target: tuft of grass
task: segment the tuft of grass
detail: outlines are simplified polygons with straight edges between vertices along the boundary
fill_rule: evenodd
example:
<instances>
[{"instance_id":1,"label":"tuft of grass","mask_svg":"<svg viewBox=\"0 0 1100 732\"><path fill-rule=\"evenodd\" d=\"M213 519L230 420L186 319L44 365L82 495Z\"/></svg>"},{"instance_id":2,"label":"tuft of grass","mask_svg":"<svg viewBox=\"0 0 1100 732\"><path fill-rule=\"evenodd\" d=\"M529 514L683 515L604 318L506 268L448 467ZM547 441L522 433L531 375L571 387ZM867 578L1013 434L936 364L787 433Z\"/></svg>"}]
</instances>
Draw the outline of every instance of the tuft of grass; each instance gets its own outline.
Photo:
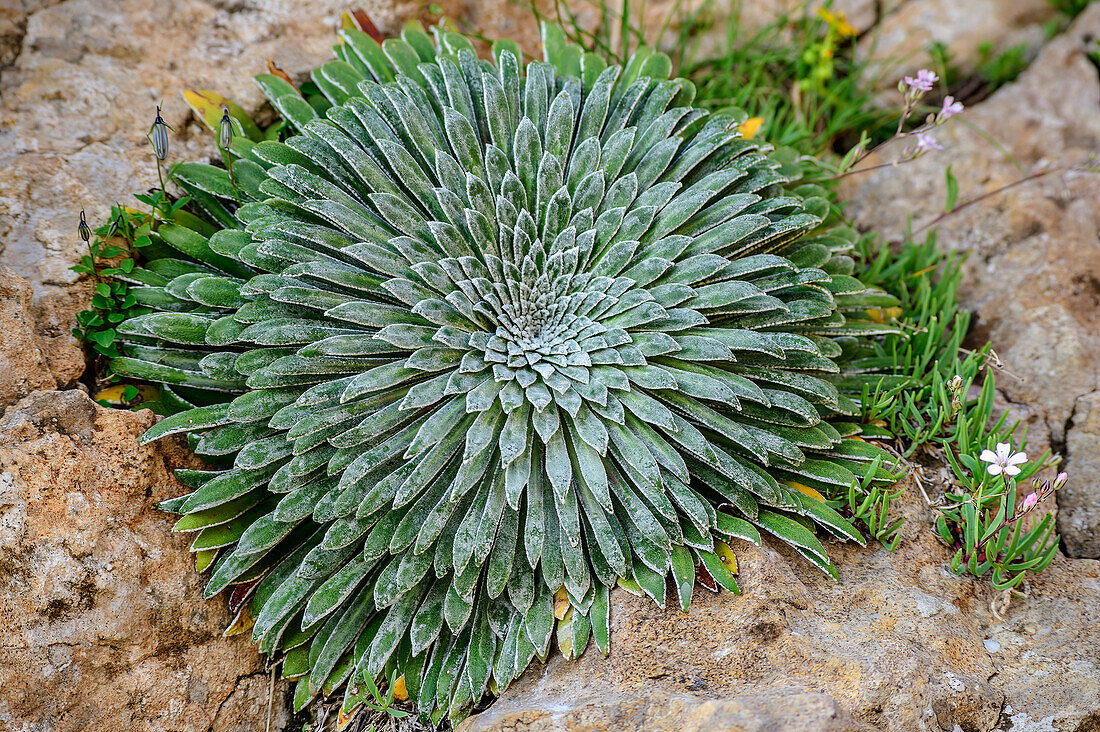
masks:
<instances>
[{"instance_id":1,"label":"tuft of grass","mask_svg":"<svg viewBox=\"0 0 1100 732\"><path fill-rule=\"evenodd\" d=\"M975 351L966 351L962 345L970 325L970 314L960 309L957 300L963 257L942 254L936 250L936 233L932 230L920 244L907 236L898 246L890 246L875 234L865 234L858 242L859 257L867 281L897 297L901 303L897 317L905 325L902 335L889 335L870 345L852 365L855 374L881 375L877 379L863 377L863 421L886 429L899 440L904 455L908 457L923 445L953 433L952 421L960 406L948 384L956 378L967 384L973 381L986 365L989 354L988 344Z\"/></svg>"}]
</instances>

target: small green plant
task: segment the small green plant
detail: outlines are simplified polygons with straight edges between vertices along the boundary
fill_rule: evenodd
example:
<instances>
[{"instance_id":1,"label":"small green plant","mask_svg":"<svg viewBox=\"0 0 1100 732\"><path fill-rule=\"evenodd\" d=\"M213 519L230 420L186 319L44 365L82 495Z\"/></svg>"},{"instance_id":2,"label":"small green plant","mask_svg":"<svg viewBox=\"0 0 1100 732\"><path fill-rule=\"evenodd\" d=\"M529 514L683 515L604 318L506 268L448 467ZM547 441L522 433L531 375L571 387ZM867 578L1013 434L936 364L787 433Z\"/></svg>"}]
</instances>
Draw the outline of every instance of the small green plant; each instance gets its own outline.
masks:
<instances>
[{"instance_id":1,"label":"small green plant","mask_svg":"<svg viewBox=\"0 0 1100 732\"><path fill-rule=\"evenodd\" d=\"M1068 18L1074 18L1086 9L1093 0L1047 0L1057 11Z\"/></svg>"},{"instance_id":2,"label":"small green plant","mask_svg":"<svg viewBox=\"0 0 1100 732\"><path fill-rule=\"evenodd\" d=\"M73 335L91 347L94 352L107 358L116 358L120 354L116 342L118 323L150 311L142 307L130 291L130 285L120 277L128 276L136 266L131 246L139 247L149 241L143 217L133 213L116 204L111 208L110 222L91 231L85 219L85 211L81 211L78 233L88 247L87 253L71 268L74 272L91 277L95 284L90 308L78 313ZM125 247L112 242L120 240L125 243Z\"/></svg>"},{"instance_id":3,"label":"small green plant","mask_svg":"<svg viewBox=\"0 0 1100 732\"><path fill-rule=\"evenodd\" d=\"M162 119L159 106L147 136L156 158L160 187L134 197L150 207L150 214L144 214L116 203L112 206L108 223L96 228L94 242L83 209L77 226L78 234L89 250L71 270L91 277L95 285L90 308L78 313L73 334L99 355L111 359L120 355L116 342L118 323L149 312L150 308L140 302L131 290L132 285L144 283L132 281L138 251L152 243L151 235L161 221L194 219L183 209L190 201L190 196L170 197L166 185L173 180L174 169L170 168L166 176L162 165L169 152L169 125ZM111 374L100 375L107 380L112 380Z\"/></svg>"},{"instance_id":4,"label":"small green plant","mask_svg":"<svg viewBox=\"0 0 1100 732\"><path fill-rule=\"evenodd\" d=\"M842 514L852 519L854 524L871 539L875 540L891 551L896 548L900 540L900 530L904 523L904 518L890 515L890 503L901 495L901 489L893 490L889 487L874 483L871 479L873 475L872 469L878 469L873 463L867 474L862 477L858 483L853 482L845 492L832 491L835 496L829 503Z\"/></svg>"},{"instance_id":5,"label":"small green plant","mask_svg":"<svg viewBox=\"0 0 1100 732\"><path fill-rule=\"evenodd\" d=\"M1020 44L1011 46L999 51L995 47L992 42L986 41L978 45L978 60L976 69L977 75L994 89L1013 81L1026 69L1032 60L1033 52L1028 44Z\"/></svg>"},{"instance_id":6,"label":"small green plant","mask_svg":"<svg viewBox=\"0 0 1100 732\"><path fill-rule=\"evenodd\" d=\"M934 230L918 245L908 238L897 248L889 247L875 234L864 235L859 242L868 279L900 300L898 315L904 313L902 333L865 346L862 353L851 362L852 372L879 373L883 376L872 384L864 378L863 422L880 425L902 441L904 455L908 456L924 445L954 431L953 420L960 406L949 385L954 379L972 382L985 366L990 351L987 345L973 352L964 352L962 344L969 327L970 315L959 308L955 295L961 278L961 259L955 255L942 255L936 249L936 236Z\"/></svg>"},{"instance_id":7,"label":"small green plant","mask_svg":"<svg viewBox=\"0 0 1100 732\"><path fill-rule=\"evenodd\" d=\"M1061 473L1052 481L1034 481L1034 489L1018 506L1017 495L1018 484L1031 478L1047 466L1048 453L1029 464L1026 453L1013 451L1011 444L1018 425L1008 425L1005 417L992 420L994 378L987 376L981 395L971 407L960 412L954 439L942 441L945 453L958 486L955 491L946 493L936 521L936 529L942 541L956 550L951 562L952 571L980 577L988 576L997 590L1010 590L1018 586L1029 572L1039 572L1048 566L1058 551L1059 541L1052 514L1048 512L1038 519L1032 518L1034 509L1067 481L1066 473ZM985 446L977 458L973 453Z\"/></svg>"},{"instance_id":8,"label":"small green plant","mask_svg":"<svg viewBox=\"0 0 1100 732\"><path fill-rule=\"evenodd\" d=\"M345 729L351 721L362 714L361 721L356 729L360 732L376 732L393 729L393 722L409 717L409 712L395 706L395 691L405 688L403 679L395 668L389 674L385 686L385 691L380 690L372 676L364 676L361 682L354 680L340 706L336 728Z\"/></svg>"}]
</instances>

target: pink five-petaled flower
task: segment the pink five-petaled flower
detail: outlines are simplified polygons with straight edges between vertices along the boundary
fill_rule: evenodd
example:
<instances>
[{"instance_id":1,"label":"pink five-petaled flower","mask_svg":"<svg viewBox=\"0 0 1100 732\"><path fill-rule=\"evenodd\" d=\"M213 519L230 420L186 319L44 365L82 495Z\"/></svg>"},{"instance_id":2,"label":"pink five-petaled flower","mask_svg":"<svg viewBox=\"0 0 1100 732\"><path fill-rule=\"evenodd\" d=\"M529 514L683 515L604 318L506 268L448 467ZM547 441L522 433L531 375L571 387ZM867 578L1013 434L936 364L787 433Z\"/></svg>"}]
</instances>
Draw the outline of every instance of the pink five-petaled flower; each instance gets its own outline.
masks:
<instances>
[{"instance_id":1,"label":"pink five-petaled flower","mask_svg":"<svg viewBox=\"0 0 1100 732\"><path fill-rule=\"evenodd\" d=\"M1038 503L1039 497L1035 491L1026 496L1021 506L1022 512L1026 512L1032 509Z\"/></svg>"},{"instance_id":2,"label":"pink five-petaled flower","mask_svg":"<svg viewBox=\"0 0 1100 732\"><path fill-rule=\"evenodd\" d=\"M925 69L920 69L915 77L904 76L904 82L911 90L915 91L926 92L931 90L934 84L939 78L933 71Z\"/></svg>"},{"instance_id":3,"label":"pink five-petaled flower","mask_svg":"<svg viewBox=\"0 0 1100 732\"><path fill-rule=\"evenodd\" d=\"M942 146L938 144L934 137L928 133L918 132L916 135L916 148L915 153L919 155L932 150L943 150Z\"/></svg>"},{"instance_id":4,"label":"pink five-petaled flower","mask_svg":"<svg viewBox=\"0 0 1100 732\"><path fill-rule=\"evenodd\" d=\"M1009 443L997 443L995 452L986 448L980 455L979 460L990 463L986 471L991 475L1000 475L1013 476L1017 475L1022 471L1016 466L1027 462L1027 456L1025 452L1013 452Z\"/></svg>"},{"instance_id":5,"label":"pink five-petaled flower","mask_svg":"<svg viewBox=\"0 0 1100 732\"><path fill-rule=\"evenodd\" d=\"M943 106L937 117L937 122L941 123L951 117L960 113L964 110L964 106L961 102L955 101L954 97L950 96L946 96L943 101Z\"/></svg>"}]
</instances>

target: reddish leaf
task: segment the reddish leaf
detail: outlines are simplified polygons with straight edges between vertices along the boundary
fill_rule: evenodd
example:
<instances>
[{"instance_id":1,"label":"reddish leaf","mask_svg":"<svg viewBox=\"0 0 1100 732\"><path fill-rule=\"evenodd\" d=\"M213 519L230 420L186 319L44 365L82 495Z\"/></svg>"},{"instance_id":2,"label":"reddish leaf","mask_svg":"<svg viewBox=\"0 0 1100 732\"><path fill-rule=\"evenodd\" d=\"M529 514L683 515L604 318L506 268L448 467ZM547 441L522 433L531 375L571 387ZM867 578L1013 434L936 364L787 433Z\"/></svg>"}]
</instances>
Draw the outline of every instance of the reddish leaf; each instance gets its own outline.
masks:
<instances>
[{"instance_id":1,"label":"reddish leaf","mask_svg":"<svg viewBox=\"0 0 1100 732\"><path fill-rule=\"evenodd\" d=\"M703 587L715 593L719 592L719 586L705 565L700 563L696 568L696 582Z\"/></svg>"},{"instance_id":2,"label":"reddish leaf","mask_svg":"<svg viewBox=\"0 0 1100 732\"><path fill-rule=\"evenodd\" d=\"M366 12L360 8L351 9L351 14L354 19L361 30L369 35L372 39L381 44L383 39L381 34Z\"/></svg>"},{"instance_id":3,"label":"reddish leaf","mask_svg":"<svg viewBox=\"0 0 1100 732\"><path fill-rule=\"evenodd\" d=\"M250 582L234 585L231 592L229 600L230 611L236 612L241 606L250 596L262 577Z\"/></svg>"}]
</instances>

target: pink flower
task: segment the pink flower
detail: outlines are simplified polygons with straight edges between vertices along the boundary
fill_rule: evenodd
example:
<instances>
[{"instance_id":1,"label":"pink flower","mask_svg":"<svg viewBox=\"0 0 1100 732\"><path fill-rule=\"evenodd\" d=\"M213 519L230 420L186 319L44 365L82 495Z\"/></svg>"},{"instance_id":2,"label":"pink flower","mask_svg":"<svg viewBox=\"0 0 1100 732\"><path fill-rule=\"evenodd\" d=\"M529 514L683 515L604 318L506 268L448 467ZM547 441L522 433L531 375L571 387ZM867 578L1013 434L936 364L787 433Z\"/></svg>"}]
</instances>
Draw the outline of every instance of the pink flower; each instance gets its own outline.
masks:
<instances>
[{"instance_id":1,"label":"pink flower","mask_svg":"<svg viewBox=\"0 0 1100 732\"><path fill-rule=\"evenodd\" d=\"M1026 496L1022 504L1022 512L1026 512L1034 508L1038 501L1038 493L1032 492Z\"/></svg>"},{"instance_id":2,"label":"pink flower","mask_svg":"<svg viewBox=\"0 0 1100 732\"><path fill-rule=\"evenodd\" d=\"M932 150L943 150L942 146L938 144L934 137L927 133L921 132L916 134L916 148L915 153L919 155Z\"/></svg>"},{"instance_id":3,"label":"pink flower","mask_svg":"<svg viewBox=\"0 0 1100 732\"><path fill-rule=\"evenodd\" d=\"M939 78L934 72L926 69L920 69L915 77L904 76L904 82L912 91L926 92L931 90L934 84Z\"/></svg>"},{"instance_id":4,"label":"pink flower","mask_svg":"<svg viewBox=\"0 0 1100 732\"><path fill-rule=\"evenodd\" d=\"M997 443L995 452L986 448L980 455L979 460L990 463L986 471L991 475L1000 475L1013 476L1018 475L1021 471L1017 466L1027 462L1027 456L1025 452L1012 452L1010 443Z\"/></svg>"},{"instance_id":5,"label":"pink flower","mask_svg":"<svg viewBox=\"0 0 1100 732\"><path fill-rule=\"evenodd\" d=\"M951 117L960 113L964 110L964 106L961 102L955 101L953 96L946 96L943 101L943 106L937 117L937 123L941 123Z\"/></svg>"}]
</instances>

